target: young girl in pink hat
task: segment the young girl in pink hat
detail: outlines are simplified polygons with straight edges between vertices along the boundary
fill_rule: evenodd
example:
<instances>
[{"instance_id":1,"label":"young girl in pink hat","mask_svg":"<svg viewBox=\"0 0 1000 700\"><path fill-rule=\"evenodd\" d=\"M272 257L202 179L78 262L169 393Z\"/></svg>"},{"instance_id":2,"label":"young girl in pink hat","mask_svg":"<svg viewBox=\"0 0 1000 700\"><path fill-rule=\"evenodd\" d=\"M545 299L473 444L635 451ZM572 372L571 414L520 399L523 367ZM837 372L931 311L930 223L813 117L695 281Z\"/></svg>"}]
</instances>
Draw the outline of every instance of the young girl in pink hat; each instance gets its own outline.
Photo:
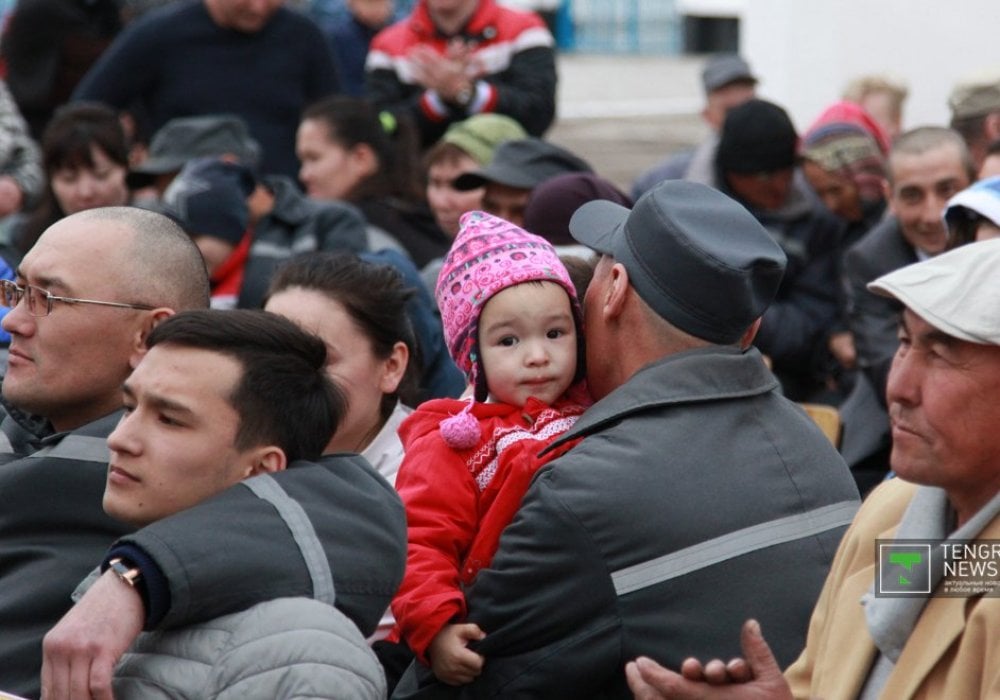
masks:
<instances>
[{"instance_id":1,"label":"young girl in pink hat","mask_svg":"<svg viewBox=\"0 0 1000 700\"><path fill-rule=\"evenodd\" d=\"M451 356L467 376L474 395L470 400L439 399L423 403L399 428L406 453L395 484L407 509L409 545L405 578L392 606L401 637L441 681L454 685L471 682L479 673L484 659L466 646L486 635L477 625L463 622L467 613L463 590L492 559L502 530L511 521L536 470L575 445L572 440L540 458L537 453L570 428L590 402L583 381L581 310L569 275L550 243L503 220L478 211L463 215L460 230L444 262L435 291Z\"/></svg>"}]
</instances>

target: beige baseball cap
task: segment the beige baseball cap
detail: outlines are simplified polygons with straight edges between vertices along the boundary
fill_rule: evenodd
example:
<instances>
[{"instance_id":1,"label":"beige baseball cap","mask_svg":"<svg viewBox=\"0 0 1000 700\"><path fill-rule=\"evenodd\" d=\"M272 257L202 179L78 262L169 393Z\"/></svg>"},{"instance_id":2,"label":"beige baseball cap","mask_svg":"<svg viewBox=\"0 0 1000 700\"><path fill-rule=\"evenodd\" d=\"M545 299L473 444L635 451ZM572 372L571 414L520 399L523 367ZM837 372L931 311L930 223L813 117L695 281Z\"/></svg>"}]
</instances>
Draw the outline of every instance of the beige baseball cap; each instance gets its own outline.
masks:
<instances>
[{"instance_id":1,"label":"beige baseball cap","mask_svg":"<svg viewBox=\"0 0 1000 700\"><path fill-rule=\"evenodd\" d=\"M1000 68L972 75L955 85L948 99L948 103L952 113L952 120L959 120L988 114L1000 110Z\"/></svg>"},{"instance_id":2,"label":"beige baseball cap","mask_svg":"<svg viewBox=\"0 0 1000 700\"><path fill-rule=\"evenodd\" d=\"M991 239L961 246L938 256L900 268L879 278L868 284L868 289L883 296L895 298L928 323L948 335L977 344L1000 345L1000 239Z\"/></svg>"}]
</instances>

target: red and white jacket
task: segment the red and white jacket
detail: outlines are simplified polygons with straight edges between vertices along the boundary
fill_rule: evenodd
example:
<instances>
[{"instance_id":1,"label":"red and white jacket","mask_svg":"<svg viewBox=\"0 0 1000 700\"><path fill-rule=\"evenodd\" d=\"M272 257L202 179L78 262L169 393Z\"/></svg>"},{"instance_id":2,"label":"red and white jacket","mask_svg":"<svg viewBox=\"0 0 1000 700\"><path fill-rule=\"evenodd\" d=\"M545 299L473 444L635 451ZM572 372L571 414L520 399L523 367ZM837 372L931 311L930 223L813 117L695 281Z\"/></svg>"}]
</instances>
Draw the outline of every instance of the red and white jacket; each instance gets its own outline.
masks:
<instances>
[{"instance_id":1,"label":"red and white jacket","mask_svg":"<svg viewBox=\"0 0 1000 700\"><path fill-rule=\"evenodd\" d=\"M465 450L450 447L439 433L440 422L463 411L469 403L451 398L427 401L402 423L399 432L406 453L395 484L407 511L408 535L407 565L404 580L391 606L400 634L421 661L427 664L426 649L445 624L464 619L466 610L463 588L473 581L480 569L490 565L502 532L513 518L536 471L577 444L573 440L539 459L538 453L575 423L588 401L564 398L552 406L532 398L521 408L505 404L475 403L471 413L478 420L482 435L477 445Z\"/></svg>"},{"instance_id":2,"label":"red and white jacket","mask_svg":"<svg viewBox=\"0 0 1000 700\"><path fill-rule=\"evenodd\" d=\"M410 16L378 33L371 42L366 63L366 91L379 107L412 118L418 127L423 146L431 145L442 135L449 124L479 113L494 112L509 116L516 120L533 136L541 136L555 119L556 72L553 37L537 15L500 6L493 0L480 0L477 10L462 31L456 36L445 36L433 24L424 0L419 0ZM428 45L443 56L450 42L461 38L472 50L474 59L485 75L477 82L476 93L466 109L446 103L435 91L425 89L416 82L409 53L416 45Z\"/></svg>"}]
</instances>

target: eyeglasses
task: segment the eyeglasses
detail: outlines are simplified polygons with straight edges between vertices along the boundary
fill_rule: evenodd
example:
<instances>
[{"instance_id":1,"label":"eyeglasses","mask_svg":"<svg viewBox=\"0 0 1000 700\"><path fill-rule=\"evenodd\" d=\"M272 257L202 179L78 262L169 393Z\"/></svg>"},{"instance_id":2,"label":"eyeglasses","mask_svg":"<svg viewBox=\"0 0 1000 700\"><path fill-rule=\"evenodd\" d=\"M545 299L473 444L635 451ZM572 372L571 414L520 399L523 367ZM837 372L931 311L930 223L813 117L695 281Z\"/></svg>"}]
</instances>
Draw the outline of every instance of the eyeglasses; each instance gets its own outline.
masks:
<instances>
[{"instance_id":1,"label":"eyeglasses","mask_svg":"<svg viewBox=\"0 0 1000 700\"><path fill-rule=\"evenodd\" d=\"M27 285L20 287L8 280L0 280L0 305L13 309L22 299L26 299L28 313L35 317L45 317L51 313L54 301L70 304L90 304L140 310L151 310L156 307L148 305L91 300L53 295L47 291L32 285Z\"/></svg>"}]
</instances>

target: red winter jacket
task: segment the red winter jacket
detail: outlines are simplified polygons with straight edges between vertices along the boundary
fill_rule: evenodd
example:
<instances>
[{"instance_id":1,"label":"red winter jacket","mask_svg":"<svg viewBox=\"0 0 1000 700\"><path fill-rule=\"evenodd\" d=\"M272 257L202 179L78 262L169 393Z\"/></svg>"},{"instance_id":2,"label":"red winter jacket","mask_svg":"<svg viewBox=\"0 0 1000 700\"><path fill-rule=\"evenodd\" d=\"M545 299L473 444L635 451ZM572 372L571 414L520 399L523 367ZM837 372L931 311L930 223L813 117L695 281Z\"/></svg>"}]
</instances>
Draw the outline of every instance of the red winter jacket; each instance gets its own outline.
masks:
<instances>
[{"instance_id":1,"label":"red winter jacket","mask_svg":"<svg viewBox=\"0 0 1000 700\"><path fill-rule=\"evenodd\" d=\"M523 408L502 404L475 403L471 413L479 422L482 437L475 447L461 451L448 446L439 432L439 422L462 411L469 403L451 398L426 401L402 423L399 432L406 452L395 484L406 508L408 527L407 573L391 607L400 633L421 662L427 663L426 650L432 640L445 625L464 618L467 611L462 588L471 583L480 569L488 566L497 548L500 534L513 518L534 474L541 466L568 451L577 441L571 441L539 459L537 453L573 425L586 406L565 398L552 406L531 398Z\"/></svg>"}]
</instances>

